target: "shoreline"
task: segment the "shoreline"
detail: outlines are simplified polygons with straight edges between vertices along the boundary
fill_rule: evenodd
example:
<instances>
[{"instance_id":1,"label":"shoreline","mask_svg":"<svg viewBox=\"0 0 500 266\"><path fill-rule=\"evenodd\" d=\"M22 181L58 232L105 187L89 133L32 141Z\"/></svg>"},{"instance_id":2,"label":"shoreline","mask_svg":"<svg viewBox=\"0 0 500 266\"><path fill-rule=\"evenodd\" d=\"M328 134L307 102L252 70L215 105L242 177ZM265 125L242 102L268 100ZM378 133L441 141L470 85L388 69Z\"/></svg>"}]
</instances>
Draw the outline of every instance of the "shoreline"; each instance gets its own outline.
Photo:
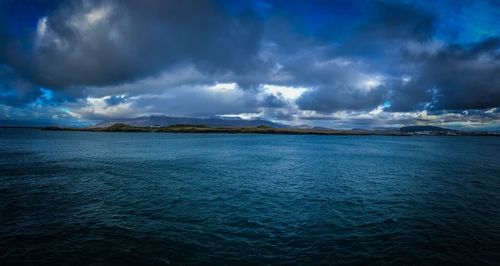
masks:
<instances>
[{"instance_id":1,"label":"shoreline","mask_svg":"<svg viewBox=\"0 0 500 266\"><path fill-rule=\"evenodd\" d=\"M99 132L127 132L132 133L136 132L149 133L189 133L206 134L215 133L238 134L265 134L288 135L341 135L364 136L496 136L500 136L500 134L485 132L468 132L456 131L452 133L448 132L433 132L429 133L413 132L385 131L377 131L369 130L365 131L349 130L307 129L279 128L274 128L265 126L251 127L210 127L202 125L175 125L160 127L138 127L121 124L117 124L107 127L77 128L55 127L42 127L41 130L48 131L76 131Z\"/></svg>"},{"instance_id":2,"label":"shoreline","mask_svg":"<svg viewBox=\"0 0 500 266\"><path fill-rule=\"evenodd\" d=\"M75 131L98 132L111 132L134 133L184 133L207 134L214 134L218 133L229 134L264 134L287 135L366 135L408 136L412 134L407 134L395 132L386 133L388 132L366 132L334 130L319 130L297 129L284 129L278 128L262 129L251 127L240 127L236 128L232 127L209 127L199 128L195 127L175 128L171 128L167 127L163 128L153 128L139 127L120 129L98 128L68 128L46 127L40 129L46 131Z\"/></svg>"}]
</instances>

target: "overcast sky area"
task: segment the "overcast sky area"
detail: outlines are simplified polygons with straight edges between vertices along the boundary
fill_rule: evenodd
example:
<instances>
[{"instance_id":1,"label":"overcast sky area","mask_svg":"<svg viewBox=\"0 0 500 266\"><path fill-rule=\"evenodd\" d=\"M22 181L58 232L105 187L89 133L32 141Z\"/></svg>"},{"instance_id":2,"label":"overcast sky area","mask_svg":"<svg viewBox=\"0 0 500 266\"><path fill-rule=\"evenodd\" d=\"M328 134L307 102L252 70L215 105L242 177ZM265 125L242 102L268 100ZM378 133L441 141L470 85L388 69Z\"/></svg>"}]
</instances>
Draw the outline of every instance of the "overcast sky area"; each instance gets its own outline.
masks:
<instances>
[{"instance_id":1,"label":"overcast sky area","mask_svg":"<svg viewBox=\"0 0 500 266\"><path fill-rule=\"evenodd\" d=\"M36 121L65 125L86 125L112 118L129 118L148 115L260 118L295 125L304 124L335 128L397 127L406 125L425 124L460 129L500 130L500 1L493 0L391 1L332 1L215 1L123 0L109 1L87 0L56 1L30 0L0 0L0 120Z\"/></svg>"}]
</instances>

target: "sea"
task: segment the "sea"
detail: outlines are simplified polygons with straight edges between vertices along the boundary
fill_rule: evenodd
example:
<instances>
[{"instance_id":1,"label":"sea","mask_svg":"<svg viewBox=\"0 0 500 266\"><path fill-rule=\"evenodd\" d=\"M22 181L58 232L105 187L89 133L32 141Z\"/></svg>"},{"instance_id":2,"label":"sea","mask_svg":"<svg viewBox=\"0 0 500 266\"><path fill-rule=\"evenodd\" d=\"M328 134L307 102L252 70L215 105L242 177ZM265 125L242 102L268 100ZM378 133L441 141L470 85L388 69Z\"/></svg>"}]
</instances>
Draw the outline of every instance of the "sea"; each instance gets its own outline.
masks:
<instances>
[{"instance_id":1,"label":"sea","mask_svg":"<svg viewBox=\"0 0 500 266\"><path fill-rule=\"evenodd\" d=\"M402 136L325 136L303 135L216 134L84 132L44 131L35 129L0 129L0 265L362 265L500 265L500 137Z\"/></svg>"}]
</instances>

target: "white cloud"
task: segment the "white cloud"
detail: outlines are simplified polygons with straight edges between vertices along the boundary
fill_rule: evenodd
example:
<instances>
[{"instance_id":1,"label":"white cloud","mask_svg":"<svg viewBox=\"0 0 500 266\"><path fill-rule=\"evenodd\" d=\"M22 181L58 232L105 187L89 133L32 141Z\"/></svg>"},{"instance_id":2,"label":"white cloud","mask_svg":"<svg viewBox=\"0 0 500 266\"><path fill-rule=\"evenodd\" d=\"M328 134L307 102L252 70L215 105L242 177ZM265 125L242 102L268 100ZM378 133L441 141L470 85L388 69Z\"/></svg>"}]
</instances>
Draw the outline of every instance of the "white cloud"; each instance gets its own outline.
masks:
<instances>
[{"instance_id":1,"label":"white cloud","mask_svg":"<svg viewBox=\"0 0 500 266\"><path fill-rule=\"evenodd\" d=\"M247 120L251 119L260 118L262 115L262 113L240 113L238 114L231 114L219 115L219 117L232 118L239 118Z\"/></svg>"},{"instance_id":2,"label":"white cloud","mask_svg":"<svg viewBox=\"0 0 500 266\"><path fill-rule=\"evenodd\" d=\"M492 108L486 111L485 112L485 113L490 114L495 113L497 109L498 108Z\"/></svg>"},{"instance_id":3,"label":"white cloud","mask_svg":"<svg viewBox=\"0 0 500 266\"><path fill-rule=\"evenodd\" d=\"M402 80L403 85L405 85L412 80L412 77L410 76L405 75L401 77L401 82Z\"/></svg>"},{"instance_id":4,"label":"white cloud","mask_svg":"<svg viewBox=\"0 0 500 266\"><path fill-rule=\"evenodd\" d=\"M40 18L37 24L37 37L39 38L43 38L45 36L47 29L47 16Z\"/></svg>"},{"instance_id":5,"label":"white cloud","mask_svg":"<svg viewBox=\"0 0 500 266\"><path fill-rule=\"evenodd\" d=\"M85 107L78 107L75 109L67 112L77 119L83 119L91 117L130 117L132 113L136 115L133 116L141 116L132 107L132 101L138 98L133 98L129 101L113 105L109 105L107 102L112 96L107 96L98 98L92 97L88 97L84 102Z\"/></svg>"},{"instance_id":6,"label":"white cloud","mask_svg":"<svg viewBox=\"0 0 500 266\"><path fill-rule=\"evenodd\" d=\"M360 78L361 79L358 84L357 88L362 91L368 92L374 89L383 84L383 77L380 75L361 75Z\"/></svg>"},{"instance_id":7,"label":"white cloud","mask_svg":"<svg viewBox=\"0 0 500 266\"><path fill-rule=\"evenodd\" d=\"M89 8L91 9L81 14L77 14L71 19L70 24L76 29L83 31L88 31L94 26L108 18L112 10L112 6L108 5L102 5L104 6L95 7Z\"/></svg>"},{"instance_id":8,"label":"white cloud","mask_svg":"<svg viewBox=\"0 0 500 266\"><path fill-rule=\"evenodd\" d=\"M280 86L268 84L265 84L261 86L261 87L264 92L278 97L282 97L286 100L293 102L300 97L303 93L307 91L307 88L302 87Z\"/></svg>"},{"instance_id":9,"label":"white cloud","mask_svg":"<svg viewBox=\"0 0 500 266\"><path fill-rule=\"evenodd\" d=\"M111 7L109 6L104 6L97 8L93 9L85 15L86 22L90 25L92 25L106 18L109 14L111 10Z\"/></svg>"},{"instance_id":10,"label":"white cloud","mask_svg":"<svg viewBox=\"0 0 500 266\"><path fill-rule=\"evenodd\" d=\"M225 92L232 91L238 88L236 83L218 83L214 85L207 87L207 89L216 92Z\"/></svg>"}]
</instances>

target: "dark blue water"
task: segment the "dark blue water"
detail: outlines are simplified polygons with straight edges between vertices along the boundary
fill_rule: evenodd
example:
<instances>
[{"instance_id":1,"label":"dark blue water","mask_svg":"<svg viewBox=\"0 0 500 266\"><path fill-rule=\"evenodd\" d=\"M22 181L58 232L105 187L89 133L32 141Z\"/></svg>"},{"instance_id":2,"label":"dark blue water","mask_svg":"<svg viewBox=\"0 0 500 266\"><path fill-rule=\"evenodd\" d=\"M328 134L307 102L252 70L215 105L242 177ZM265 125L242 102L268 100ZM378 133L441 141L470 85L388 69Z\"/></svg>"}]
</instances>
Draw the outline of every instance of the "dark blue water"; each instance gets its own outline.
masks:
<instances>
[{"instance_id":1,"label":"dark blue water","mask_svg":"<svg viewBox=\"0 0 500 266\"><path fill-rule=\"evenodd\" d=\"M478 265L493 265L500 263L500 137L412 137L191 134L55 132L32 130L0 129L0 264L66 265L89 264L97 265L236 264L295 264Z\"/></svg>"}]
</instances>

